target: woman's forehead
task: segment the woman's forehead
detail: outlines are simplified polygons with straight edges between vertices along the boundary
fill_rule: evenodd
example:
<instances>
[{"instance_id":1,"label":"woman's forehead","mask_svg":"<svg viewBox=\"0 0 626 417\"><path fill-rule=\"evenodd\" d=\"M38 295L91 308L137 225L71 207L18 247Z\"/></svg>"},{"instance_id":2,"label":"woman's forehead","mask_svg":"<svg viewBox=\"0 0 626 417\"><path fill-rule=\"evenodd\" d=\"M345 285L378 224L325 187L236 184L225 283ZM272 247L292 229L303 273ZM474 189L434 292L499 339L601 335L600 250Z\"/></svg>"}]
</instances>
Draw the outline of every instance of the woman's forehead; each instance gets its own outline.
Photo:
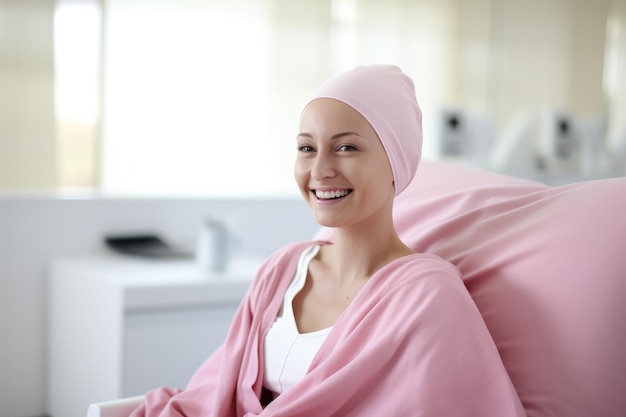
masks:
<instances>
[{"instance_id":1,"label":"woman's forehead","mask_svg":"<svg viewBox=\"0 0 626 417\"><path fill-rule=\"evenodd\" d=\"M323 98L311 101L306 107L302 115L298 137L303 139L307 138L333 141L337 139L352 137L351 139L356 140L363 144L367 143L380 148L381 152L385 152L378 136L376 132L367 120L360 113L350 106L338 100Z\"/></svg>"},{"instance_id":2,"label":"woman's forehead","mask_svg":"<svg viewBox=\"0 0 626 417\"><path fill-rule=\"evenodd\" d=\"M351 126L369 130L373 130L366 119L356 110L350 106L338 100L326 98L314 99L308 104L303 111L300 123L301 128L317 129L337 127L346 127Z\"/></svg>"}]
</instances>

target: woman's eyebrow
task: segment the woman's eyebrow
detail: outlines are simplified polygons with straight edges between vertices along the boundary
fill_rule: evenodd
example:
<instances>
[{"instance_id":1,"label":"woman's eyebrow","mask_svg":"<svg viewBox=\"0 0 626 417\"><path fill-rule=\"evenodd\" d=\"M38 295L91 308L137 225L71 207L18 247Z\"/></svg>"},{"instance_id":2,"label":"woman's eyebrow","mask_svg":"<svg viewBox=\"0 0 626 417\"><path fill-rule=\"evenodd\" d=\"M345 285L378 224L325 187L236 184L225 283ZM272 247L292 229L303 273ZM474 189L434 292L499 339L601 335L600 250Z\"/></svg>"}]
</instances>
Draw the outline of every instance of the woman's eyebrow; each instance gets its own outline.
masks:
<instances>
[{"instance_id":1,"label":"woman's eyebrow","mask_svg":"<svg viewBox=\"0 0 626 417\"><path fill-rule=\"evenodd\" d=\"M331 139L337 139L342 137L347 136L353 135L361 137L361 135L355 132L347 131L349 132L344 132L338 133L332 136L331 135Z\"/></svg>"}]
</instances>

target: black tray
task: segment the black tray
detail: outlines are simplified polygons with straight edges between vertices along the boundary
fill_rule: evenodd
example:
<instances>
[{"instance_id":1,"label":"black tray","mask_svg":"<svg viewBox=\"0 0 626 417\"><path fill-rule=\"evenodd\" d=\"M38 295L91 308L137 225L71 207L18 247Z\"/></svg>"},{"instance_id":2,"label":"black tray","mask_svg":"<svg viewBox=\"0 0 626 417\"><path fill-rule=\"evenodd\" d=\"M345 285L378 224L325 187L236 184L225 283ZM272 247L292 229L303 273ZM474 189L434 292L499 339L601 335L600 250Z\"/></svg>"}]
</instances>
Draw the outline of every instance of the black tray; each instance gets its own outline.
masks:
<instances>
[{"instance_id":1,"label":"black tray","mask_svg":"<svg viewBox=\"0 0 626 417\"><path fill-rule=\"evenodd\" d=\"M191 251L176 247L166 242L159 236L155 234L137 234L133 235L129 235L105 236L105 242L108 247L115 251L123 254L150 258L169 259L191 259L194 255Z\"/></svg>"}]
</instances>

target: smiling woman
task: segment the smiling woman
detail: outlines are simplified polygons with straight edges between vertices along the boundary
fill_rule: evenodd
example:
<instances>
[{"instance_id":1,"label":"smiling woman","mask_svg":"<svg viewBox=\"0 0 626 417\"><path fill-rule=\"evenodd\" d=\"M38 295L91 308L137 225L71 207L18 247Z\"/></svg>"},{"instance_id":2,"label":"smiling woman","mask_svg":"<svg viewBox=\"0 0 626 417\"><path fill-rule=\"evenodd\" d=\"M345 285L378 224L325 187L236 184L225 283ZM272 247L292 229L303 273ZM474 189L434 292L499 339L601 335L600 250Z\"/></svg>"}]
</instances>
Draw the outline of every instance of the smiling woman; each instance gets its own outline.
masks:
<instances>
[{"instance_id":1,"label":"smiling woman","mask_svg":"<svg viewBox=\"0 0 626 417\"><path fill-rule=\"evenodd\" d=\"M184 389L161 387L148 391L140 405L131 413L131 417L260 416L282 416L403 417L408 415L501 416L521 417L525 414L493 341L455 266L436 255L415 252L400 239L393 224L393 201L412 181L420 161L422 140L421 115L412 80L395 65L362 65L338 74L313 92L301 115L298 143L300 149L295 164L296 178L304 198L319 223L333 228L333 242L319 240L288 244L271 255L259 269L235 315L224 343L198 368Z\"/></svg>"}]
</instances>

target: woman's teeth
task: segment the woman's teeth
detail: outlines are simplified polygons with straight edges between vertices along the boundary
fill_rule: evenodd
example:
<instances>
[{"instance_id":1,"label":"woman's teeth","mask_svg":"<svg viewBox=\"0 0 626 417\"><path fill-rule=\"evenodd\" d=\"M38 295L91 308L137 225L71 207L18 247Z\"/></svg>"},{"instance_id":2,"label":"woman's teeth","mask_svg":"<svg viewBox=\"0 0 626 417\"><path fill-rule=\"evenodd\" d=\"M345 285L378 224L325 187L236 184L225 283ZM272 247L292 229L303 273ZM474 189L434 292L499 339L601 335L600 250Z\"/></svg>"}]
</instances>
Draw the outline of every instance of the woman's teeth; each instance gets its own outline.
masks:
<instances>
[{"instance_id":1,"label":"woman's teeth","mask_svg":"<svg viewBox=\"0 0 626 417\"><path fill-rule=\"evenodd\" d=\"M349 190L345 190L327 191L323 191L315 190L316 197L320 199L332 199L342 197L346 195L351 191Z\"/></svg>"}]
</instances>

